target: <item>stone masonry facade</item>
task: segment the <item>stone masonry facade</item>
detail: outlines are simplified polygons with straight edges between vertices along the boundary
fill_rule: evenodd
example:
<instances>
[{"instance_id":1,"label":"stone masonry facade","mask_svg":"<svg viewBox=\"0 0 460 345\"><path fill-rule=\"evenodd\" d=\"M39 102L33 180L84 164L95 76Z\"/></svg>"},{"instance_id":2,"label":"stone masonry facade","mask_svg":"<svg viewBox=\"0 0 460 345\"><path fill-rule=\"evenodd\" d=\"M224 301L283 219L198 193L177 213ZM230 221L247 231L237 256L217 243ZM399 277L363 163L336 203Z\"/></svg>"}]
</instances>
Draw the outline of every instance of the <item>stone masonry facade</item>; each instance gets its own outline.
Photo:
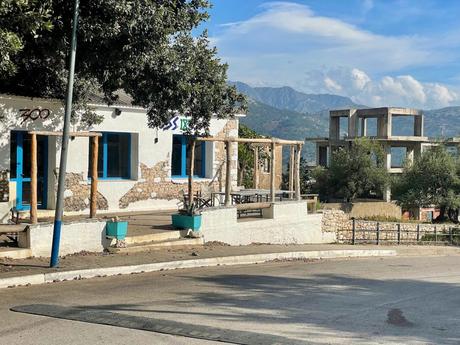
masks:
<instances>
[{"instance_id":1,"label":"stone masonry facade","mask_svg":"<svg viewBox=\"0 0 460 345\"><path fill-rule=\"evenodd\" d=\"M90 204L90 193L91 187L88 182L84 180L82 174L72 173L66 173L66 187L64 193L64 211L82 211L89 208ZM102 194L98 192L97 199L97 210L108 210L108 204L106 198Z\"/></svg>"},{"instance_id":2,"label":"stone masonry facade","mask_svg":"<svg viewBox=\"0 0 460 345\"><path fill-rule=\"evenodd\" d=\"M8 171L0 171L0 202L8 202L9 198L9 176Z\"/></svg>"},{"instance_id":3,"label":"stone masonry facade","mask_svg":"<svg viewBox=\"0 0 460 345\"><path fill-rule=\"evenodd\" d=\"M175 183L168 177L169 165L169 161L165 161L157 163L152 169L141 163L141 177L143 181L135 184L119 201L119 207L122 209L126 208L133 202L152 199L161 199L166 200L181 199L182 194L187 193L188 187L188 183ZM194 184L193 194L200 191L203 184L209 185L209 182L198 182ZM214 187L218 183L212 182Z\"/></svg>"},{"instance_id":4,"label":"stone masonry facade","mask_svg":"<svg viewBox=\"0 0 460 345\"><path fill-rule=\"evenodd\" d=\"M417 241L417 231L419 240L422 240L428 235L432 237L435 231L439 234L439 240L446 239L446 235L449 231L449 225L407 223L385 222L381 222L361 220L355 220L355 239L362 242L376 242L377 238L377 224L379 231L379 238L382 242L389 241L394 242L398 241L398 225L399 223L400 242L413 242ZM353 221L343 210L324 210L322 221L322 232L336 232L338 243L349 243L352 239L352 233Z\"/></svg>"},{"instance_id":5,"label":"stone masonry facade","mask_svg":"<svg viewBox=\"0 0 460 345\"><path fill-rule=\"evenodd\" d=\"M149 167L142 163L140 164L141 172L141 181L135 184L119 201L119 207L122 209L128 208L131 203L152 199L160 199L167 200L182 199L182 195L188 191L188 185L186 181L176 182L170 178L170 160L168 159L158 163L154 167ZM216 173L211 180L201 181L194 181L194 188L193 193L199 192L205 186L214 191L222 190L224 184L226 171L225 163L226 157L225 144L221 142L216 142L214 148L215 153L214 164L214 170ZM219 138L229 137L230 131L237 129L237 121L229 120L222 130L215 136ZM231 164L231 168L236 172L232 175L236 178L237 160L237 145L234 143L231 154L233 158Z\"/></svg>"}]
</instances>

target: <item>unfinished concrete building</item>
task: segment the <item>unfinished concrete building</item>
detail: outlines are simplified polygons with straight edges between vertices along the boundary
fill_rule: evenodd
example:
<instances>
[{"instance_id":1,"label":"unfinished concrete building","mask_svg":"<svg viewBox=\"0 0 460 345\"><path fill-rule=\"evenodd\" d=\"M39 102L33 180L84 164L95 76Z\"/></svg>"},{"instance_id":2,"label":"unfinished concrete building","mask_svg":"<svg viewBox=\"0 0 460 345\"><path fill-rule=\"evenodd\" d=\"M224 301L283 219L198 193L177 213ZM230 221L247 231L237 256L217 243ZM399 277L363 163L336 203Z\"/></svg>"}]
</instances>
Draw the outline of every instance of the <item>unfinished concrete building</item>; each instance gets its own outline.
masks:
<instances>
[{"instance_id":1,"label":"unfinished concrete building","mask_svg":"<svg viewBox=\"0 0 460 345\"><path fill-rule=\"evenodd\" d=\"M354 109L334 110L330 111L329 138L307 138L307 140L316 142L316 164L322 166L329 166L331 154L334 150L340 147L347 147L355 138L366 137L380 141L385 151L385 166L390 173L401 173L405 161L413 162L414 156L420 155L424 147L436 144L424 135L424 121L422 111L408 108L384 107L380 108ZM384 193L384 200L390 201L392 192L388 188Z\"/></svg>"}]
</instances>

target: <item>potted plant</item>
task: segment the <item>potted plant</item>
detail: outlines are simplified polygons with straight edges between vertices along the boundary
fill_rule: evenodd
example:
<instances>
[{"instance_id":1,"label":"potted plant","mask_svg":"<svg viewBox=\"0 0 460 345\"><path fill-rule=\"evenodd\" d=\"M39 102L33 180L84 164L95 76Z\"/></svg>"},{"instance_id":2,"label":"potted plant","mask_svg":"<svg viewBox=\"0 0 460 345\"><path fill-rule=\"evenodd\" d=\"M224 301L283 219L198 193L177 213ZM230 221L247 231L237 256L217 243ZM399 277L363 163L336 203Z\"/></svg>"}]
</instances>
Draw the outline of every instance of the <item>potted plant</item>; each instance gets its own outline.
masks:
<instances>
[{"instance_id":1,"label":"potted plant","mask_svg":"<svg viewBox=\"0 0 460 345\"><path fill-rule=\"evenodd\" d=\"M193 231L198 231L201 226L201 210L197 206L196 202L191 202L193 203L184 205L184 208L179 210L177 214L172 214L172 224L175 228L184 229L190 229Z\"/></svg>"},{"instance_id":2,"label":"potted plant","mask_svg":"<svg viewBox=\"0 0 460 345\"><path fill-rule=\"evenodd\" d=\"M118 217L116 217L106 222L106 236L111 238L115 238L118 241L124 241L126 237L128 226L128 222L126 221L120 221Z\"/></svg>"}]
</instances>

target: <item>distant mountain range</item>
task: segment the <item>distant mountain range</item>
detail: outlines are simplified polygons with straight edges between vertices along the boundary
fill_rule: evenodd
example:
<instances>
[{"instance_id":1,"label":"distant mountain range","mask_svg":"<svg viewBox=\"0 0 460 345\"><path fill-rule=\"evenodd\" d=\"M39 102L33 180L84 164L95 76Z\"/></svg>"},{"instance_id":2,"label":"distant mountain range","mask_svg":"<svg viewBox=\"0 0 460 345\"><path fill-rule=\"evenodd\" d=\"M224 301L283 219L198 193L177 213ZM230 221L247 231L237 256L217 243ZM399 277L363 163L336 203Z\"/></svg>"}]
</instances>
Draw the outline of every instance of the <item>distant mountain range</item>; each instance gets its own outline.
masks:
<instances>
[{"instance_id":1,"label":"distant mountain range","mask_svg":"<svg viewBox=\"0 0 460 345\"><path fill-rule=\"evenodd\" d=\"M297 91L290 87L253 87L241 82L231 82L241 92L247 95L249 99L249 108L247 116L240 121L261 134L280 138L302 140L308 137L327 137L329 128L329 110L333 109L356 108L365 108L366 106L354 103L350 98L331 94L308 94ZM460 136L460 106L453 106L440 109L425 111L425 135L432 137L447 137ZM308 161L314 161L314 147L313 143L306 143L303 154ZM410 124L402 122L398 131L411 131Z\"/></svg>"},{"instance_id":2,"label":"distant mountain range","mask_svg":"<svg viewBox=\"0 0 460 345\"><path fill-rule=\"evenodd\" d=\"M278 109L285 109L303 113L314 113L337 108L358 107L363 107L353 102L350 98L346 97L329 94L307 94L297 91L290 87L253 87L241 82L233 82L232 84L236 86L239 91L245 94L253 100L259 102L264 103Z\"/></svg>"}]
</instances>

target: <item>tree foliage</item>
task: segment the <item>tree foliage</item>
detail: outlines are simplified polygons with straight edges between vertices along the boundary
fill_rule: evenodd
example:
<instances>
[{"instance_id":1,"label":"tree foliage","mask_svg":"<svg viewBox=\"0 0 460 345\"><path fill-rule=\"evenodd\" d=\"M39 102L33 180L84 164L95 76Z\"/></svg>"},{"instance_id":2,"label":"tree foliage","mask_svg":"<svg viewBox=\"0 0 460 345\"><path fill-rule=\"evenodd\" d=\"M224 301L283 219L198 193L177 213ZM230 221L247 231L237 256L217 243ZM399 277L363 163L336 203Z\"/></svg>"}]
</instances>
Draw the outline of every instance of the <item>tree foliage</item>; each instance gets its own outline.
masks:
<instances>
[{"instance_id":1,"label":"tree foliage","mask_svg":"<svg viewBox=\"0 0 460 345\"><path fill-rule=\"evenodd\" d=\"M444 146L434 146L423 152L421 156L415 160L413 164L405 166L402 175L394 181L393 189L393 193L399 204L407 209L412 209L420 207L424 207L437 206L441 208L441 218L444 218L446 213L456 222L458 215L457 211L460 206L460 188L459 167L458 160L449 154Z\"/></svg>"},{"instance_id":2,"label":"tree foliage","mask_svg":"<svg viewBox=\"0 0 460 345\"><path fill-rule=\"evenodd\" d=\"M379 143L363 138L355 140L349 144L350 148L339 148L332 153L331 160L329 168L317 168L311 173L316 182L314 188L319 192L321 196L344 198L349 201L361 197L365 197L373 195L380 195L389 182L389 175L383 164L384 160L384 152L382 147Z\"/></svg>"},{"instance_id":3,"label":"tree foliage","mask_svg":"<svg viewBox=\"0 0 460 345\"><path fill-rule=\"evenodd\" d=\"M200 23L208 18L209 1L205 0L81 0L78 28L78 42L75 81L75 99L80 108L87 103L91 93L102 92L105 100L109 104L118 100L117 92L122 89L133 98L133 103L148 108L148 122L151 127L160 127L166 123L177 113L190 117L190 132L207 132L211 116L226 117L245 108L245 98L232 87L228 86L226 78L227 66L217 58L215 48L210 47L206 32L197 37L193 35ZM12 73L0 75L0 91L29 96L64 99L67 76L67 58L70 42L73 1L61 0L6 0L24 4L23 13L36 12L46 8L46 25L40 25L32 30L20 27L24 17L15 7L7 6L0 13L1 29L18 37L21 45L12 46L8 69Z\"/></svg>"},{"instance_id":4,"label":"tree foliage","mask_svg":"<svg viewBox=\"0 0 460 345\"><path fill-rule=\"evenodd\" d=\"M247 188L251 188L253 185L254 163L254 150L249 143L238 143L238 184L246 187ZM238 136L241 138L261 138L262 136L250 128L240 123L239 125ZM259 159L265 154L259 148Z\"/></svg>"},{"instance_id":5,"label":"tree foliage","mask_svg":"<svg viewBox=\"0 0 460 345\"><path fill-rule=\"evenodd\" d=\"M2 0L0 3L0 80L12 75L16 72L17 68L15 61L16 55L24 48L24 42L28 39L38 39L43 32L49 31L52 27L50 19L49 3L45 1L35 0Z\"/></svg>"}]
</instances>

